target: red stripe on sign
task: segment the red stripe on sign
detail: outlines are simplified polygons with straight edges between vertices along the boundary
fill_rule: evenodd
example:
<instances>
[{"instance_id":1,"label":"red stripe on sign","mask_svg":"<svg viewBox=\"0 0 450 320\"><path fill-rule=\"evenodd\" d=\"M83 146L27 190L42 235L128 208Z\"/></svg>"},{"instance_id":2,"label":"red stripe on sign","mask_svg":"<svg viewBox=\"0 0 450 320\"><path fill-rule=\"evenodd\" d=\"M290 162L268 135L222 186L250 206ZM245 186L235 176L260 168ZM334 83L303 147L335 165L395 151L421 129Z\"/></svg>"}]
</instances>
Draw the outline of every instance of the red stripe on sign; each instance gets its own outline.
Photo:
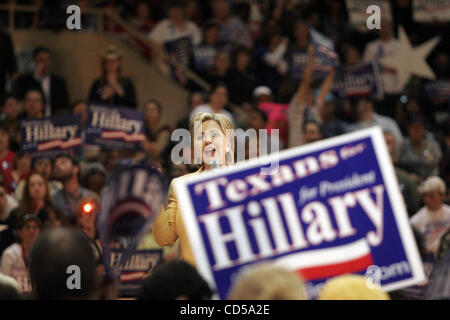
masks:
<instances>
[{"instance_id":1,"label":"red stripe on sign","mask_svg":"<svg viewBox=\"0 0 450 320\"><path fill-rule=\"evenodd\" d=\"M366 255L361 257L354 260L344 262L340 263L315 267L305 268L296 271L307 281L314 280L332 277L347 273L354 273L359 272L364 270L368 267L373 264L373 260L371 254Z\"/></svg>"}]
</instances>

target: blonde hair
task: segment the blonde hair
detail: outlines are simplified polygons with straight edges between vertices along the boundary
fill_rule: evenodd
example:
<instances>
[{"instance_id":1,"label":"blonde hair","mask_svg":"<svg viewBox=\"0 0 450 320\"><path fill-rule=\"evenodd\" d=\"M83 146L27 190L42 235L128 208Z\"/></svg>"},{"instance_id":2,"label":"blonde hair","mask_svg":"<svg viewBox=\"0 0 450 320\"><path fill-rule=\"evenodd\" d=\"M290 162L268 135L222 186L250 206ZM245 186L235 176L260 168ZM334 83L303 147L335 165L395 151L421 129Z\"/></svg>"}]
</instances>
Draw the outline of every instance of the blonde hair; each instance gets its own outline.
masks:
<instances>
[{"instance_id":1,"label":"blonde hair","mask_svg":"<svg viewBox=\"0 0 450 320\"><path fill-rule=\"evenodd\" d=\"M234 150L235 146L234 137L234 128L230 120L224 115L217 113L212 114L204 112L197 112L194 116L190 123L189 130L192 143L194 140L194 132L196 123L202 124L202 123L210 120L214 121L218 124L221 129L222 133L226 136L227 143L230 143L230 155L228 160L226 158L227 164L234 164Z\"/></svg>"},{"instance_id":2,"label":"blonde hair","mask_svg":"<svg viewBox=\"0 0 450 320\"><path fill-rule=\"evenodd\" d=\"M256 265L252 265L242 270L232 284L232 287L228 294L228 300L306 300L307 296L303 280L300 275L271 263L264 262Z\"/></svg>"},{"instance_id":3,"label":"blonde hair","mask_svg":"<svg viewBox=\"0 0 450 320\"><path fill-rule=\"evenodd\" d=\"M369 280L360 275L347 274L345 275L339 276L327 281L323 287L319 295L319 300L390 300L390 296L386 293L378 286L373 283L372 282L369 288L368 282Z\"/></svg>"},{"instance_id":4,"label":"blonde hair","mask_svg":"<svg viewBox=\"0 0 450 320\"><path fill-rule=\"evenodd\" d=\"M423 195L423 194L436 190L441 194L445 194L446 192L446 184L440 177L434 176L428 178L420 185L418 189L419 193Z\"/></svg>"}]
</instances>

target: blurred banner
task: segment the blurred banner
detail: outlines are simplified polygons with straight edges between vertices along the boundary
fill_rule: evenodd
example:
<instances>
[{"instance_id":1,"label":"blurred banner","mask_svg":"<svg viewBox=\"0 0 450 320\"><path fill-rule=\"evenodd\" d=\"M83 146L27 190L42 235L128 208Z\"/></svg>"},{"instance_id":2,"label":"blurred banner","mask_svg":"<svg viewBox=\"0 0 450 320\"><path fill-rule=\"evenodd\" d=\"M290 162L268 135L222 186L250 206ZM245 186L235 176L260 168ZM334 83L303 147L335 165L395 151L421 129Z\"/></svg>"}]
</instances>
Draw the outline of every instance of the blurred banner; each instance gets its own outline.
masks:
<instances>
[{"instance_id":1,"label":"blurred banner","mask_svg":"<svg viewBox=\"0 0 450 320\"><path fill-rule=\"evenodd\" d=\"M344 65L337 67L333 90L336 96L343 98L358 96L369 96L382 99L384 96L379 64L375 62L364 62L352 65Z\"/></svg>"},{"instance_id":2,"label":"blurred banner","mask_svg":"<svg viewBox=\"0 0 450 320\"><path fill-rule=\"evenodd\" d=\"M137 110L123 107L113 107L107 106L91 105L89 108L88 122L86 130L85 143L87 144L103 146L108 148L138 151L142 149L141 142L145 140L144 129L144 116L142 112Z\"/></svg>"},{"instance_id":3,"label":"blurred banner","mask_svg":"<svg viewBox=\"0 0 450 320\"><path fill-rule=\"evenodd\" d=\"M413 20L417 22L450 22L450 0L413 0Z\"/></svg>"},{"instance_id":4,"label":"blurred banner","mask_svg":"<svg viewBox=\"0 0 450 320\"><path fill-rule=\"evenodd\" d=\"M373 31L367 28L367 20L373 13L367 13L367 8L372 5L376 5L380 8L381 20L387 20L392 22L392 13L390 3L390 1L382 0L346 0L346 6L350 22L351 27L355 30L364 33Z\"/></svg>"},{"instance_id":5,"label":"blurred banner","mask_svg":"<svg viewBox=\"0 0 450 320\"><path fill-rule=\"evenodd\" d=\"M310 297L316 298L321 287L328 278L347 273L369 275L369 280L381 285L387 291L395 290L413 285L425 279L423 268L381 129L374 127L267 156L237 164L233 167L214 170L180 180L174 185L199 272L217 291L220 298L225 299L231 284L231 280L241 268L261 261L272 260L277 264L299 273L307 282ZM271 175L261 175L261 169L274 157L279 157L279 168L274 168Z\"/></svg>"},{"instance_id":6,"label":"blurred banner","mask_svg":"<svg viewBox=\"0 0 450 320\"><path fill-rule=\"evenodd\" d=\"M192 44L191 37L187 36L170 41L166 41L164 44L166 52L178 62L182 65L189 68L190 66L192 51ZM175 66L171 65L170 67L173 78L179 83L184 86L188 83L188 79L184 72L182 68Z\"/></svg>"},{"instance_id":7,"label":"blurred banner","mask_svg":"<svg viewBox=\"0 0 450 320\"><path fill-rule=\"evenodd\" d=\"M160 261L162 256L162 249L143 250L139 249L139 245L144 236L149 233L152 222L161 209L165 202L167 191L167 182L158 170L144 165L133 165L118 168L109 176L101 196L101 212L97 223L103 250L103 257L108 275L113 277L119 281L120 296L135 296L141 286L143 278L147 276Z\"/></svg>"},{"instance_id":8,"label":"blurred banner","mask_svg":"<svg viewBox=\"0 0 450 320\"><path fill-rule=\"evenodd\" d=\"M330 67L335 67L338 63L338 56L335 51L334 42L329 38L310 27L309 32L311 43L314 47L314 52L313 79L319 79L323 78L328 74ZM293 48L287 51L285 58L288 64L290 77L296 80L301 79L308 60L308 52L305 50L301 50Z\"/></svg>"},{"instance_id":9,"label":"blurred banner","mask_svg":"<svg viewBox=\"0 0 450 320\"><path fill-rule=\"evenodd\" d=\"M20 121L21 139L21 154L29 153L32 158L37 157L55 157L56 155L65 154L80 156L82 143L81 134L81 120L79 116L69 115L62 115L48 118L27 120Z\"/></svg>"}]
</instances>

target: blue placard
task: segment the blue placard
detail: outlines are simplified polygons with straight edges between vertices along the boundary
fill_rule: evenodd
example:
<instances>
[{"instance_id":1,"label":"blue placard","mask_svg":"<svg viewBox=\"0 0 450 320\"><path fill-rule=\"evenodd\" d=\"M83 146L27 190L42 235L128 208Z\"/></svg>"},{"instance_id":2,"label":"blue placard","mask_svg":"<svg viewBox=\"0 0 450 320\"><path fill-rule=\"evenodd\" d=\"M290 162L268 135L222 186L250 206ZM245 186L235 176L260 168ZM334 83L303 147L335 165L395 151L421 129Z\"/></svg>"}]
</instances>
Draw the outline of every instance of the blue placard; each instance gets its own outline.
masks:
<instances>
[{"instance_id":1,"label":"blue placard","mask_svg":"<svg viewBox=\"0 0 450 320\"><path fill-rule=\"evenodd\" d=\"M299 273L307 282L310 297L315 298L322 285L328 278L346 273L375 274L374 279L387 291L399 289L424 281L424 273L420 258L381 129L374 127L307 145L234 165L233 167L213 170L179 180L174 185L184 222L199 271L217 291L220 298L225 299L231 283L231 279L242 267L265 260L272 260L277 264ZM280 165L267 176L260 170L277 157Z\"/></svg>"},{"instance_id":2,"label":"blue placard","mask_svg":"<svg viewBox=\"0 0 450 320\"><path fill-rule=\"evenodd\" d=\"M79 116L68 115L62 115L48 118L25 120L20 121L21 139L21 154L28 153L32 158L37 157L53 157L62 154L69 154L79 156L81 153L82 138L81 140L81 120Z\"/></svg>"},{"instance_id":3,"label":"blue placard","mask_svg":"<svg viewBox=\"0 0 450 320\"><path fill-rule=\"evenodd\" d=\"M86 130L86 136L85 140L86 144L97 145L114 149L120 149L138 151L142 149L142 142L145 138L144 131L144 116L142 112L137 110L124 107L117 107L92 105L89 107L88 124Z\"/></svg>"},{"instance_id":4,"label":"blue placard","mask_svg":"<svg viewBox=\"0 0 450 320\"><path fill-rule=\"evenodd\" d=\"M370 96L376 98L383 98L384 94L380 72L378 63L372 62L364 62L352 65L342 65L337 68L334 84L332 89L337 96L344 98L358 96Z\"/></svg>"}]
</instances>

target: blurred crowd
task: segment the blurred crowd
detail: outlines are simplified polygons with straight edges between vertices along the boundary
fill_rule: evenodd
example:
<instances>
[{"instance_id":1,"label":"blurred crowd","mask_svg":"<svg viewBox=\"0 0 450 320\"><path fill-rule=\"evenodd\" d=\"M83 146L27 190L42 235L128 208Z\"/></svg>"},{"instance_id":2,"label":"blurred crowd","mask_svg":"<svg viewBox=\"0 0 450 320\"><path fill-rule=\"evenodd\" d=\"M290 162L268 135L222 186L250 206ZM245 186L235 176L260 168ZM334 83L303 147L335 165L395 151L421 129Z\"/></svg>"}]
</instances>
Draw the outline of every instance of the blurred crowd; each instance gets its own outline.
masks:
<instances>
[{"instance_id":1,"label":"blurred crowd","mask_svg":"<svg viewBox=\"0 0 450 320\"><path fill-rule=\"evenodd\" d=\"M394 70L382 67L381 71L384 98L366 96L343 98L332 93L336 69L325 65L326 75L319 79L313 76L314 51L307 27L311 26L333 40L341 64L353 65L363 61L375 61L398 50L397 27L403 25L414 47L439 34L442 40L427 59L438 80L450 80L448 23L419 24L412 19L412 1L402 0L392 1L392 21L384 21L380 30L364 33L351 29L344 1L324 0L252 0L114 1L12 1L40 6L40 12L16 14L16 28L62 30L65 25L65 6L74 2L83 7L109 8L153 43L163 45L182 39L189 39L187 58L176 56L180 63L190 68L212 87L207 93L193 81L176 81L191 92L183 115L174 129L162 121L164 113L171 114L171 109L156 100L138 101L133 80L122 67L123 58L117 47L109 46L103 53L100 73L82 100L72 98L64 78L52 69L52 53L44 45L35 48L33 55L34 69L27 73L19 73L12 38L7 32L0 32L0 293L11 285L24 295L37 288L40 298L62 298L65 294L45 291L43 269L32 267L32 248L37 239L42 242L39 252L55 263L45 272L58 269L59 237L82 247L87 244L93 248L93 277L102 273L101 258L102 250L96 225L97 208L100 203L100 193L108 176L121 160L132 159L157 167L171 179L196 170L189 165L172 163L170 157L174 143L170 141L171 131L177 128L189 128L189 122L197 112L221 113L229 117L236 129L265 129L271 125L268 112L258 107L265 103L286 104L286 119L275 124L280 133L280 149L295 147L375 125L382 129L428 278L426 283L390 296L417 299L424 298L428 283L433 281L437 264L448 256L450 210L447 186L450 182L450 99L433 99L425 94L425 87L431 80L413 77L405 88L398 87ZM85 127L90 103L141 109L145 116L145 139L141 152L107 149L96 146L84 146L82 157L62 156L56 158L32 157L21 152L20 121L62 114L79 114ZM210 298L212 293L189 265L164 265L144 281L140 299ZM277 272L264 265L260 270L243 274L229 297L239 299L306 299L302 283L291 282L280 270L281 289L256 288L269 275L276 281ZM151 60L159 58L153 47L131 36L117 24L106 18L103 29L125 41ZM187 286L198 293L170 292L171 274L188 277L196 284ZM342 286L363 286L358 279L345 279L323 292L323 299L329 299L341 291L340 299L346 299ZM96 32L100 22L93 16L85 15L82 21L83 30ZM306 60L300 73L293 70L292 55L301 51ZM165 260L177 259L177 250L176 246L165 251ZM93 214L86 215L81 207L88 200L94 204ZM8 26L8 14L0 13L0 26ZM89 269L90 257L78 257ZM60 227L68 233L59 234L49 227ZM71 233L74 229L86 236L82 239ZM255 295L249 292L250 282L255 285ZM55 250L45 251L43 247L54 244ZM106 289L96 297L109 297ZM381 292L375 294L376 298L389 298ZM166 285L167 295L162 297L162 286ZM84 297L89 297L95 289L87 290ZM17 279L13 283L2 275ZM35 252L35 261L43 260ZM34 273L33 288L30 275Z\"/></svg>"}]
</instances>

